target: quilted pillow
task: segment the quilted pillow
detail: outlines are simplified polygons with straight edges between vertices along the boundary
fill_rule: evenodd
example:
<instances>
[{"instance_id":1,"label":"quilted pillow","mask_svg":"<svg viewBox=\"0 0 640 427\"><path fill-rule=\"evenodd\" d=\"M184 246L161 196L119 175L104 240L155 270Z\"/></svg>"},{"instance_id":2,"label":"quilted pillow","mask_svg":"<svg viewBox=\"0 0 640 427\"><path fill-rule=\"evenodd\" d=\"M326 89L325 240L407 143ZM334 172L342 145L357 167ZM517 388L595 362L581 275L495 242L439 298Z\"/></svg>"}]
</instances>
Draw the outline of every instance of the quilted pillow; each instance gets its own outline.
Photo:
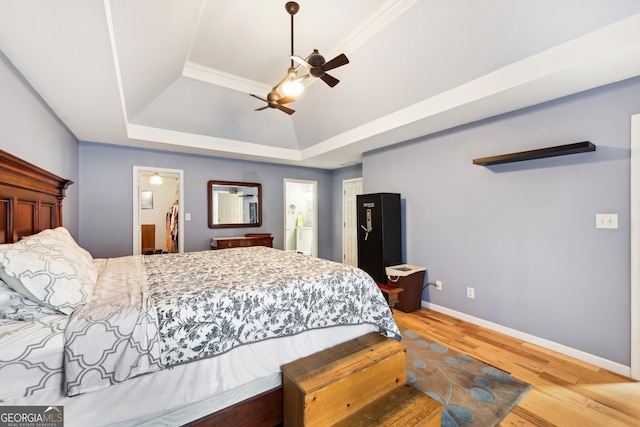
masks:
<instances>
[{"instance_id":1,"label":"quilted pillow","mask_svg":"<svg viewBox=\"0 0 640 427\"><path fill-rule=\"evenodd\" d=\"M23 295L15 291L0 279L0 319L4 319L18 321L26 321L35 320L48 315L57 314L61 314L60 312L30 300Z\"/></svg>"},{"instance_id":2,"label":"quilted pillow","mask_svg":"<svg viewBox=\"0 0 640 427\"><path fill-rule=\"evenodd\" d=\"M67 229L63 227L58 227L54 229L48 229L44 230L38 234L38 236L51 237L59 240L63 243L66 244L87 258L92 264L93 258L90 253L80 246L77 243L73 238Z\"/></svg>"},{"instance_id":3,"label":"quilted pillow","mask_svg":"<svg viewBox=\"0 0 640 427\"><path fill-rule=\"evenodd\" d=\"M97 271L87 252L76 244L70 236L71 240L65 238L60 230L54 232L47 230L35 235L26 237L15 244L0 245L0 278L6 282L11 288L30 299L66 314L70 314L78 307L89 301L97 279Z\"/></svg>"}]
</instances>

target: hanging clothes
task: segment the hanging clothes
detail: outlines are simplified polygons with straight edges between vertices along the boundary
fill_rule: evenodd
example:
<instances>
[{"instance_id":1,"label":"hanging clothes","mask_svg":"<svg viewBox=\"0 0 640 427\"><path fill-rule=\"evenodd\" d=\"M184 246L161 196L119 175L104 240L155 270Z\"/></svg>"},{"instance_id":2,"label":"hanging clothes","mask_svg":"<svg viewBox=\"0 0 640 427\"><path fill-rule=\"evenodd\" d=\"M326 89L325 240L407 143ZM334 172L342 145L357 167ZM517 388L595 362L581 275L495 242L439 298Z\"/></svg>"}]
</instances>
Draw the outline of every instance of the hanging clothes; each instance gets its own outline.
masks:
<instances>
[{"instance_id":1,"label":"hanging clothes","mask_svg":"<svg viewBox=\"0 0 640 427\"><path fill-rule=\"evenodd\" d=\"M177 200L170 208L166 216L166 230L167 250L171 253L178 252L178 215L179 209Z\"/></svg>"}]
</instances>

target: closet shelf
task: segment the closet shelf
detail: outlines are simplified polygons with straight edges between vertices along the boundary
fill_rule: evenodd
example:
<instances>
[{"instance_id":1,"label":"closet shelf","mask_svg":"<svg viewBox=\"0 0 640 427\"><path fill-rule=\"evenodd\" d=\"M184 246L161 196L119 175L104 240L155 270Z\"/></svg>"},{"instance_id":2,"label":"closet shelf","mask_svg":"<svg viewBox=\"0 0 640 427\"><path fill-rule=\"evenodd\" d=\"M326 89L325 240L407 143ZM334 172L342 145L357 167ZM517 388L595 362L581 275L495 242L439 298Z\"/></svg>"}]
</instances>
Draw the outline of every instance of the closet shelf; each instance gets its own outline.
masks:
<instances>
[{"instance_id":1,"label":"closet shelf","mask_svg":"<svg viewBox=\"0 0 640 427\"><path fill-rule=\"evenodd\" d=\"M482 158L473 159L473 164L485 166L544 158L565 155L594 151L596 151L596 146L592 143L588 141L539 149L520 152Z\"/></svg>"}]
</instances>

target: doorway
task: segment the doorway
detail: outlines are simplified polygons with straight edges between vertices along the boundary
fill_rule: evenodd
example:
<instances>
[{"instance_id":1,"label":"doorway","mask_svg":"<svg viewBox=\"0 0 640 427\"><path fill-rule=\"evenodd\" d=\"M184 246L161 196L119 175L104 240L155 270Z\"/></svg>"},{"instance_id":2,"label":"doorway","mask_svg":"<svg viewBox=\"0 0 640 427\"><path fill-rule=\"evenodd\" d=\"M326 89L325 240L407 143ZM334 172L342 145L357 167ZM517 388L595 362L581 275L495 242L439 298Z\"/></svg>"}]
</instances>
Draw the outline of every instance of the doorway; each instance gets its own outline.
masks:
<instances>
[{"instance_id":1,"label":"doorway","mask_svg":"<svg viewBox=\"0 0 640 427\"><path fill-rule=\"evenodd\" d=\"M358 266L357 217L357 195L362 194L362 177L353 179L343 181L343 224L342 235L343 263L354 266Z\"/></svg>"},{"instance_id":2,"label":"doorway","mask_svg":"<svg viewBox=\"0 0 640 427\"><path fill-rule=\"evenodd\" d=\"M312 256L317 256L317 181L312 181L289 179L284 179L284 217L285 221L284 246L284 251L293 251Z\"/></svg>"},{"instance_id":3,"label":"doorway","mask_svg":"<svg viewBox=\"0 0 640 427\"><path fill-rule=\"evenodd\" d=\"M134 166L133 171L133 255L156 253L184 252L184 231L183 196L184 192L183 175L183 170ZM155 183L150 182L153 176L159 177L159 181Z\"/></svg>"}]
</instances>

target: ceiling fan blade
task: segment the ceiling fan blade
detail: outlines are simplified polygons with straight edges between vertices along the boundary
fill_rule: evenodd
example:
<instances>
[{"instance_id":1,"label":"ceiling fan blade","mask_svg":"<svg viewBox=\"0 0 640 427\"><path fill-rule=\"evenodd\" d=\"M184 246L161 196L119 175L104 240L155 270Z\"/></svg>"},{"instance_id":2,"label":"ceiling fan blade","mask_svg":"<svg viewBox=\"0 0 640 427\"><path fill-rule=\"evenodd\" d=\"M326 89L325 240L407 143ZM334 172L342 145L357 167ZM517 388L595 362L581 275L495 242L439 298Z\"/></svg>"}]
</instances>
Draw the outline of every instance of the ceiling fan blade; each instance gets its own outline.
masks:
<instances>
[{"instance_id":1,"label":"ceiling fan blade","mask_svg":"<svg viewBox=\"0 0 640 427\"><path fill-rule=\"evenodd\" d=\"M294 112L295 114L295 110L291 109L287 107L281 106L283 105L278 105L278 107L277 108L286 113L290 115L292 115Z\"/></svg>"},{"instance_id":2,"label":"ceiling fan blade","mask_svg":"<svg viewBox=\"0 0 640 427\"><path fill-rule=\"evenodd\" d=\"M325 63L322 68L326 71L345 65L349 63L349 61L345 54L341 54L339 55L333 59Z\"/></svg>"},{"instance_id":3,"label":"ceiling fan blade","mask_svg":"<svg viewBox=\"0 0 640 427\"><path fill-rule=\"evenodd\" d=\"M249 95L265 102L269 102L267 100L263 98L253 94L251 94Z\"/></svg>"},{"instance_id":4,"label":"ceiling fan blade","mask_svg":"<svg viewBox=\"0 0 640 427\"><path fill-rule=\"evenodd\" d=\"M331 87L333 87L339 83L339 80L330 75L325 73L320 77L325 83Z\"/></svg>"},{"instance_id":5,"label":"ceiling fan blade","mask_svg":"<svg viewBox=\"0 0 640 427\"><path fill-rule=\"evenodd\" d=\"M264 110L270 107L268 105L260 108L258 108L253 111L259 111Z\"/></svg>"},{"instance_id":6,"label":"ceiling fan blade","mask_svg":"<svg viewBox=\"0 0 640 427\"><path fill-rule=\"evenodd\" d=\"M297 101L296 100L296 99L290 96L286 96L281 98L276 102L281 105L293 102Z\"/></svg>"},{"instance_id":7,"label":"ceiling fan blade","mask_svg":"<svg viewBox=\"0 0 640 427\"><path fill-rule=\"evenodd\" d=\"M291 57L290 55L290 59L298 63L299 64L309 68L311 68L311 65L304 59L296 55L292 55Z\"/></svg>"}]
</instances>

